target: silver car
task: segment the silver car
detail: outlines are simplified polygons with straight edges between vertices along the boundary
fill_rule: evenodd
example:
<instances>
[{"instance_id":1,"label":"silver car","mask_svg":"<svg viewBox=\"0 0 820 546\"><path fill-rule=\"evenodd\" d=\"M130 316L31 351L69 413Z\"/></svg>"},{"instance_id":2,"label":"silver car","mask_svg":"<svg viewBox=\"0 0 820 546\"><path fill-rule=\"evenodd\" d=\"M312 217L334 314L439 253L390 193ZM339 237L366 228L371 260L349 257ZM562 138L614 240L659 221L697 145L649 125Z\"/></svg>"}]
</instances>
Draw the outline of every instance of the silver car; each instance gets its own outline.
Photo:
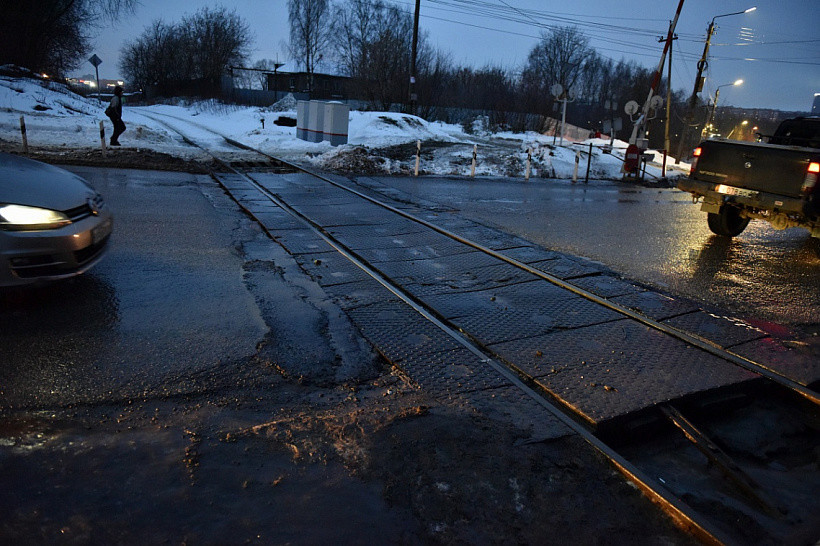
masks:
<instances>
[{"instance_id":1,"label":"silver car","mask_svg":"<svg viewBox=\"0 0 820 546\"><path fill-rule=\"evenodd\" d=\"M10 154L0 153L0 286L12 286L61 279L81 274L97 263L103 257L113 224L112 214L104 205L102 197L90 187L84 179L63 169Z\"/></svg>"}]
</instances>

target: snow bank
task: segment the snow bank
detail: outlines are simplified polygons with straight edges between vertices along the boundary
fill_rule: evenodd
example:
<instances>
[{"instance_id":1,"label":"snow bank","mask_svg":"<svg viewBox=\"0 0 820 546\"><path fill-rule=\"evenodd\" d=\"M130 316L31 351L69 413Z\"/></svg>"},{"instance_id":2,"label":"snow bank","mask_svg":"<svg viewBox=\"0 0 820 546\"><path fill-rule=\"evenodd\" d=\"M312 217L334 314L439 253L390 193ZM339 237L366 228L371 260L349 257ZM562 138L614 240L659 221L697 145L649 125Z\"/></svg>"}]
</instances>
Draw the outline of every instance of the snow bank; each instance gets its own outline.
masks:
<instances>
[{"instance_id":1,"label":"snow bank","mask_svg":"<svg viewBox=\"0 0 820 546\"><path fill-rule=\"evenodd\" d=\"M144 107L125 107L123 117L129 129L123 137L124 146L145 148L186 158L195 157L199 152L184 144L176 134L150 116L160 114L172 117L166 121L173 125L175 117L199 124L200 130L180 124L188 133L221 150L235 150L208 129L289 160L311 162L321 167L339 169L361 169L388 174L413 172L416 140L424 142L420 167L424 174L469 175L471 168L473 146L477 147L476 175L522 177L526 168L528 149L532 156L531 173L532 178L573 178L578 156L578 178L585 178L591 143L590 177L594 179L620 179L626 142L616 140L611 150L607 139L592 139L581 142L564 141L565 146L555 146L553 137L531 132L466 134L460 126L427 121L418 117L400 113L351 111L349 121L349 145L333 148L328 142L312 143L296 139L296 128L275 124L278 117L296 118L295 99L287 97L272 107L263 108L228 105L215 101L187 101ZM64 149L92 148L99 146L99 122L105 121L106 130L110 132L110 125L103 113L106 103L77 95L61 84L32 78L0 76L0 139L8 149L20 142L19 117L25 116L30 146ZM653 161L647 169L649 179L661 177L661 155L653 151ZM688 165L667 166L668 178L688 173Z\"/></svg>"}]
</instances>

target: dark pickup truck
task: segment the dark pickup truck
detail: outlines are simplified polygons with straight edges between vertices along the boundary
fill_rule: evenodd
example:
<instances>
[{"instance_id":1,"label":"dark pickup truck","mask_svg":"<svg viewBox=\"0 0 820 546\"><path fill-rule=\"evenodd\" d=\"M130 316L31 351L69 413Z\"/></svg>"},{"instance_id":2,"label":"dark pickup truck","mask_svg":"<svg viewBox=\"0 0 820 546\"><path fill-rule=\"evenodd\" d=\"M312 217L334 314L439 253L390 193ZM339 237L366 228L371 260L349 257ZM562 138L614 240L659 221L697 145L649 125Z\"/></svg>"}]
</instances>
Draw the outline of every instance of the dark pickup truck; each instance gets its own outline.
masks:
<instances>
[{"instance_id":1,"label":"dark pickup truck","mask_svg":"<svg viewBox=\"0 0 820 546\"><path fill-rule=\"evenodd\" d=\"M677 188L691 193L696 201L702 197L701 210L708 213L708 225L714 234L731 237L741 234L751 219L765 220L777 229L800 227L808 229L813 237L820 238L820 185L817 180L820 175L820 117L801 117L784 121L766 143L760 142L755 143L717 139L703 141L695 151L695 157L689 177L678 181Z\"/></svg>"}]
</instances>

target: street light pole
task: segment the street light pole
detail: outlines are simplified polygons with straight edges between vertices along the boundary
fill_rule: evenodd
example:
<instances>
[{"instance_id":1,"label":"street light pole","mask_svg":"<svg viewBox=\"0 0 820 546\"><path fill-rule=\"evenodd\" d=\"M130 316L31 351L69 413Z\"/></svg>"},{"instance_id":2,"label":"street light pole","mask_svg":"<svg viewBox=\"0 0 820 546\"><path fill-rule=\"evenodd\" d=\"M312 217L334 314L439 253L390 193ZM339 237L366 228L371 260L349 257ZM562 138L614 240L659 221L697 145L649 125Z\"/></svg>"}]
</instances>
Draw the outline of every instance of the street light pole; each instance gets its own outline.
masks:
<instances>
[{"instance_id":1,"label":"street light pole","mask_svg":"<svg viewBox=\"0 0 820 546\"><path fill-rule=\"evenodd\" d=\"M735 81L735 82L718 86L716 90L712 108L709 112L704 128L701 134L702 139L704 135L704 132L708 126L712 123L716 111L716 107L719 95L720 88L730 86L737 86L743 83L743 79L739 79Z\"/></svg>"},{"instance_id":2,"label":"street light pole","mask_svg":"<svg viewBox=\"0 0 820 546\"><path fill-rule=\"evenodd\" d=\"M694 86L693 91L687 103L687 112L679 143L677 155L677 161L680 162L688 131L693 120L695 107L697 100L697 94L702 91L704 81L703 72L708 66L708 54L712 37L716 30L715 20L718 18L743 14L755 11L757 7L752 7L747 10L714 16L708 27L706 40L702 56L697 65L698 70Z\"/></svg>"}]
</instances>

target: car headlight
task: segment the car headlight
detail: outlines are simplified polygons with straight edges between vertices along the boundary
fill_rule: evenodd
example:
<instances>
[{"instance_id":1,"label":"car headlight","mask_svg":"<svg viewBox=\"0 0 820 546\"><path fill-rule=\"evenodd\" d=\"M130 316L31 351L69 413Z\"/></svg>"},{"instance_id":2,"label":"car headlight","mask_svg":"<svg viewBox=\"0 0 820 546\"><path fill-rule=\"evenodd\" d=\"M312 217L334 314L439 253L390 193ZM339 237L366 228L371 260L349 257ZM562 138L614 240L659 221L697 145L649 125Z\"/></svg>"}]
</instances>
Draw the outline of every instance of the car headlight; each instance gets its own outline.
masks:
<instances>
[{"instance_id":1,"label":"car headlight","mask_svg":"<svg viewBox=\"0 0 820 546\"><path fill-rule=\"evenodd\" d=\"M0 229L11 230L34 230L55 229L71 223L70 219L62 212L35 207L11 204L0 204Z\"/></svg>"}]
</instances>

